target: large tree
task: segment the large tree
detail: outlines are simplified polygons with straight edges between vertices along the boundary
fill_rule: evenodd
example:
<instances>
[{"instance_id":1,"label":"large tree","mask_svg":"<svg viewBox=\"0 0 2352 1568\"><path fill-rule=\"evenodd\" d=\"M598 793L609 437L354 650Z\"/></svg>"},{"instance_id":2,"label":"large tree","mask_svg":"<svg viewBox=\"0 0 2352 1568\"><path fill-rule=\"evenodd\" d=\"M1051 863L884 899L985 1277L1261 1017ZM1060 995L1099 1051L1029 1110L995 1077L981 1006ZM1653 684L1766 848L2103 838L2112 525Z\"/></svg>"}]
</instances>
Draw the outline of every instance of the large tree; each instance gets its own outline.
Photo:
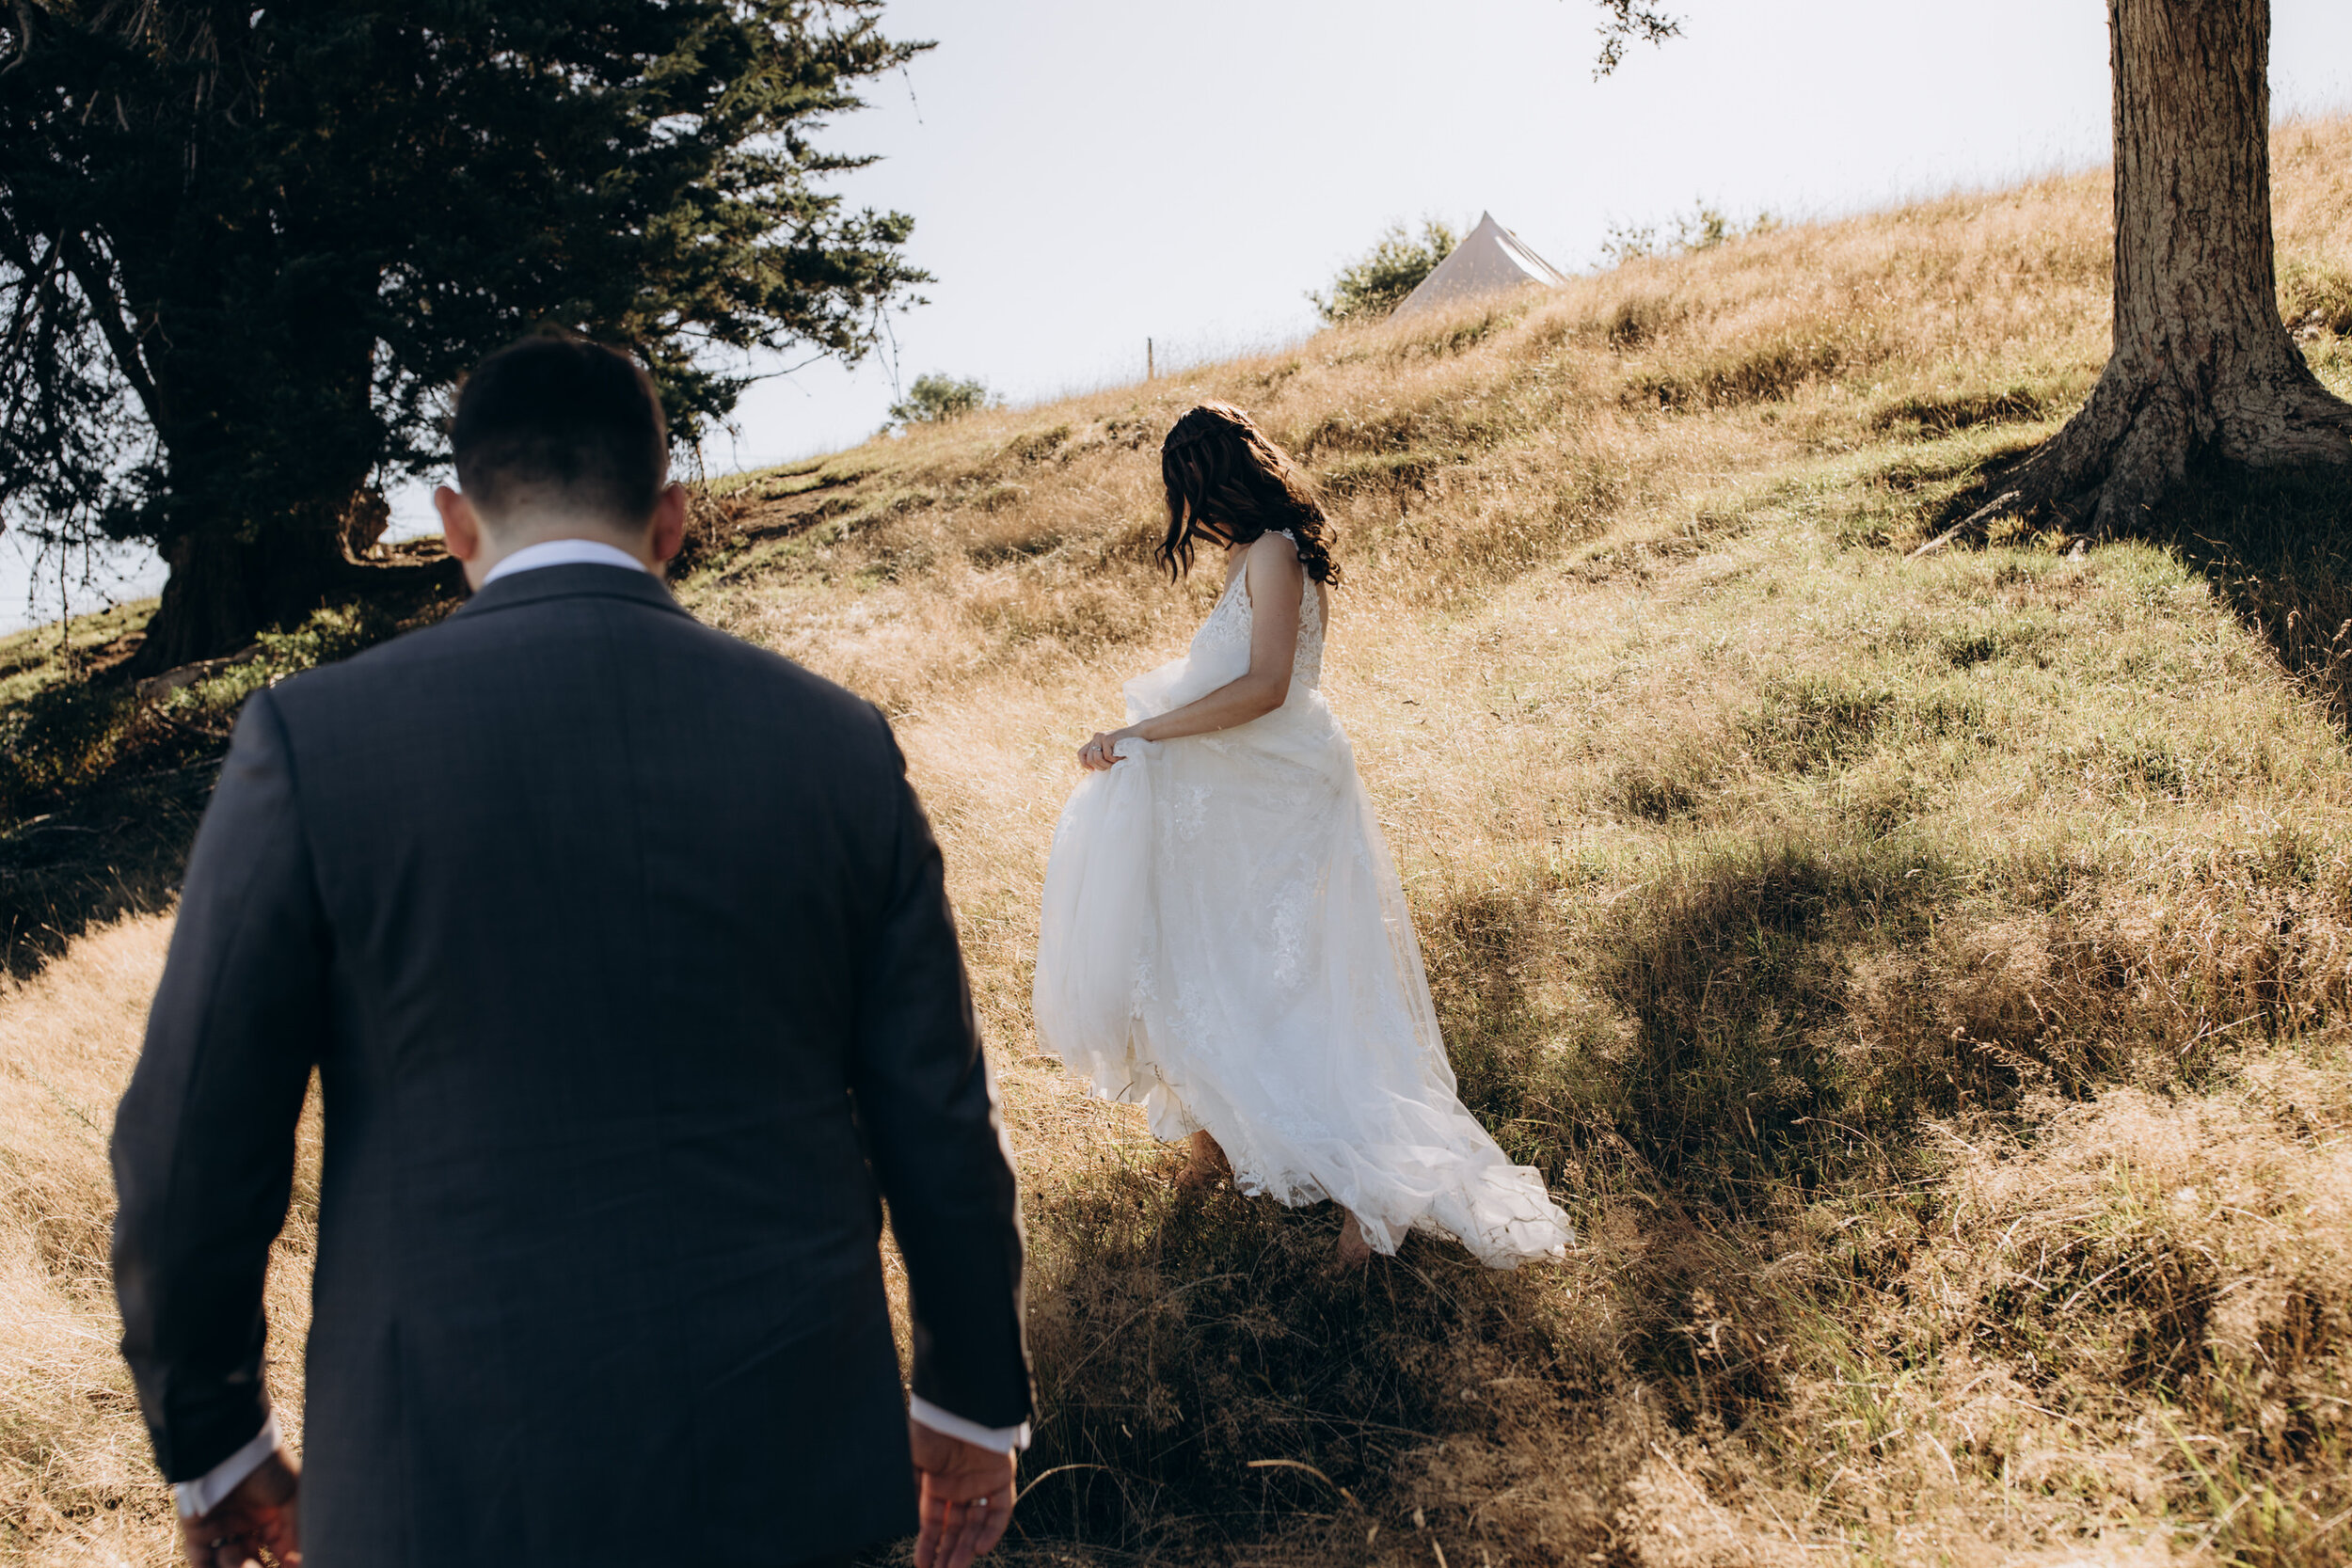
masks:
<instances>
[{"instance_id":1,"label":"large tree","mask_svg":"<svg viewBox=\"0 0 2352 1568\"><path fill-rule=\"evenodd\" d=\"M2113 341L2109 359L2087 404L2063 429L1998 481L2000 496L1953 532L1982 527L2003 514L2052 519L2096 537L2131 528L2203 457L2256 467L2352 466L2352 408L2319 384L2281 320L2277 298L2269 163L2269 0L2108 0L2113 86ZM1603 71L1615 65L1627 38L1661 39L1675 32L1674 21L1640 0L1599 0L1604 11Z\"/></svg>"},{"instance_id":2,"label":"large tree","mask_svg":"<svg viewBox=\"0 0 2352 1568\"><path fill-rule=\"evenodd\" d=\"M854 87L923 48L880 36L877 0L426 0L205 4L181 0L23 0L0 13L0 501L28 532L153 540L172 571L136 666L150 671L235 649L260 629L369 582L347 550L348 518L372 485L438 462L447 391L482 353L538 325L556 325L635 346L653 366L683 437L733 406L743 350L797 346L853 358L872 343L881 314L923 277L902 257L910 218L848 211L818 183L864 161L818 149L811 134L857 101Z\"/></svg>"},{"instance_id":3,"label":"large tree","mask_svg":"<svg viewBox=\"0 0 2352 1568\"><path fill-rule=\"evenodd\" d=\"M2063 430L2004 480L2005 506L2026 515L2053 512L2097 536L2132 527L2204 455L2256 467L2352 464L2352 408L2319 384L2281 320L2277 295L2269 158L2269 0L2109 0L2113 84L2113 341L2109 359L2088 402Z\"/></svg>"}]
</instances>

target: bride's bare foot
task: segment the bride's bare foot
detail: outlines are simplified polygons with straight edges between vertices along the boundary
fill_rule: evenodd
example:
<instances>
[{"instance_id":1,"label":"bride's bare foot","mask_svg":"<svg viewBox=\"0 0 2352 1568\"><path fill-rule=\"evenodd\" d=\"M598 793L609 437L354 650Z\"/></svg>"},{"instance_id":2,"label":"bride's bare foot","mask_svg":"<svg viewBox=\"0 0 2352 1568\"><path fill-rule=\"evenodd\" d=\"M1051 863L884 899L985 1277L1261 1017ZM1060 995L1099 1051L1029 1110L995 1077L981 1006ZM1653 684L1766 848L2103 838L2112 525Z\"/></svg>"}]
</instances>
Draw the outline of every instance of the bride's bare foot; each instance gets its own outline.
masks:
<instances>
[{"instance_id":1,"label":"bride's bare foot","mask_svg":"<svg viewBox=\"0 0 2352 1568\"><path fill-rule=\"evenodd\" d=\"M1343 1270L1359 1270L1365 1266L1374 1254L1374 1249L1358 1218L1351 1212L1345 1212L1336 1253L1336 1263Z\"/></svg>"},{"instance_id":2,"label":"bride's bare foot","mask_svg":"<svg viewBox=\"0 0 2352 1568\"><path fill-rule=\"evenodd\" d=\"M1189 1191L1209 1189L1230 1175L1231 1167L1220 1147L1206 1131L1196 1131L1189 1139L1190 1160L1174 1180L1178 1188Z\"/></svg>"}]
</instances>

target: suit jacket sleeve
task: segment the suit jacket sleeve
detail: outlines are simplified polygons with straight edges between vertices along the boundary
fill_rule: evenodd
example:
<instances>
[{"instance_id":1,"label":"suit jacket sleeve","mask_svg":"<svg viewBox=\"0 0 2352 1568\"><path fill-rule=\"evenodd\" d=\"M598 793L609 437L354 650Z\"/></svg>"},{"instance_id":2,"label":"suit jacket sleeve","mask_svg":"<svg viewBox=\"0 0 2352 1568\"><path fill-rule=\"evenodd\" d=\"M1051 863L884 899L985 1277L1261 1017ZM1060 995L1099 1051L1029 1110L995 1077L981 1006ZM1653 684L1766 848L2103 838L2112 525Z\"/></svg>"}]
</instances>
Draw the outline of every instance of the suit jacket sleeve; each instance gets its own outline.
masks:
<instances>
[{"instance_id":1,"label":"suit jacket sleeve","mask_svg":"<svg viewBox=\"0 0 2352 1568\"><path fill-rule=\"evenodd\" d=\"M289 747L266 690L248 702L193 848L164 977L151 1013L142 1054L116 1119L111 1153L119 1200L112 1258L127 1355L162 1470L174 1482L201 1476L256 1435L270 1413L262 1380L263 1290L268 1256L289 1204L296 1127L311 1068L326 1034L330 945L297 813Z\"/></svg>"},{"instance_id":2,"label":"suit jacket sleeve","mask_svg":"<svg viewBox=\"0 0 2352 1568\"><path fill-rule=\"evenodd\" d=\"M956 1416L989 1428L1017 1427L1031 1414L1031 1389L1023 1326L1023 1243L1014 1179L945 887L942 855L903 772L892 780L893 847L888 895L859 974L851 1085L911 1283L915 1395Z\"/></svg>"}]
</instances>

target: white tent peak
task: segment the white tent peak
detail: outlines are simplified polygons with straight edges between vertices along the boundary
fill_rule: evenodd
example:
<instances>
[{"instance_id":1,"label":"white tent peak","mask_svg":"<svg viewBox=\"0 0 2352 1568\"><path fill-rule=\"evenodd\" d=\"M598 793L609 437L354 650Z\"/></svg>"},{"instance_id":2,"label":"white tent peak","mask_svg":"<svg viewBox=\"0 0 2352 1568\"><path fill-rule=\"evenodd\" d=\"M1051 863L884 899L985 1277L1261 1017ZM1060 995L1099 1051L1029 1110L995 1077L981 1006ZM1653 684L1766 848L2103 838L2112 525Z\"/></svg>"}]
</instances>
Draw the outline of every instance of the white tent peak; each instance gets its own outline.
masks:
<instances>
[{"instance_id":1,"label":"white tent peak","mask_svg":"<svg viewBox=\"0 0 2352 1568\"><path fill-rule=\"evenodd\" d=\"M1483 295L1510 291L1530 284L1558 286L1568 279L1486 212L1476 227L1394 309L1391 320Z\"/></svg>"}]
</instances>

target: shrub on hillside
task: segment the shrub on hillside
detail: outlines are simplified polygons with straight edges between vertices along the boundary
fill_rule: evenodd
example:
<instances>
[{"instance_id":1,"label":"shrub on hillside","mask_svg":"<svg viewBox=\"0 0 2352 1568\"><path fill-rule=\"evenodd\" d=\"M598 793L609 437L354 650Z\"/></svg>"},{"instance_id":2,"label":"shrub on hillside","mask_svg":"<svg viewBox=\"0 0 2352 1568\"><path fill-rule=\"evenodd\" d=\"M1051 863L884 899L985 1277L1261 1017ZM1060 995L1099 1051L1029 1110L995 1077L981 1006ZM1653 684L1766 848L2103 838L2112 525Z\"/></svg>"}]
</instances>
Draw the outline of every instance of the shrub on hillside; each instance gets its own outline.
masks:
<instances>
[{"instance_id":1,"label":"shrub on hillside","mask_svg":"<svg viewBox=\"0 0 2352 1568\"><path fill-rule=\"evenodd\" d=\"M128 690L72 682L48 687L0 714L0 808L14 817L29 801L81 785L103 774L114 762L132 705Z\"/></svg>"},{"instance_id":2,"label":"shrub on hillside","mask_svg":"<svg viewBox=\"0 0 2352 1568\"><path fill-rule=\"evenodd\" d=\"M990 389L978 379L961 380L937 372L919 376L911 386L905 398L890 406L889 421L898 425L941 423L992 406L993 402Z\"/></svg>"},{"instance_id":3,"label":"shrub on hillside","mask_svg":"<svg viewBox=\"0 0 2352 1568\"><path fill-rule=\"evenodd\" d=\"M1781 226L1770 212L1761 212L1744 225L1710 204L1696 202L1690 213L1674 214L1664 225L1612 222L1600 248L1606 264L1613 266L1640 258L1664 254L1692 254L1710 250L1748 235L1769 233Z\"/></svg>"},{"instance_id":4,"label":"shrub on hillside","mask_svg":"<svg viewBox=\"0 0 2352 1568\"><path fill-rule=\"evenodd\" d=\"M1401 223L1391 224L1369 252L1342 269L1333 281L1328 296L1311 292L1307 295L1327 324L1379 317L1392 310L1453 251L1461 237L1448 225L1435 218L1424 220L1418 239Z\"/></svg>"}]
</instances>

